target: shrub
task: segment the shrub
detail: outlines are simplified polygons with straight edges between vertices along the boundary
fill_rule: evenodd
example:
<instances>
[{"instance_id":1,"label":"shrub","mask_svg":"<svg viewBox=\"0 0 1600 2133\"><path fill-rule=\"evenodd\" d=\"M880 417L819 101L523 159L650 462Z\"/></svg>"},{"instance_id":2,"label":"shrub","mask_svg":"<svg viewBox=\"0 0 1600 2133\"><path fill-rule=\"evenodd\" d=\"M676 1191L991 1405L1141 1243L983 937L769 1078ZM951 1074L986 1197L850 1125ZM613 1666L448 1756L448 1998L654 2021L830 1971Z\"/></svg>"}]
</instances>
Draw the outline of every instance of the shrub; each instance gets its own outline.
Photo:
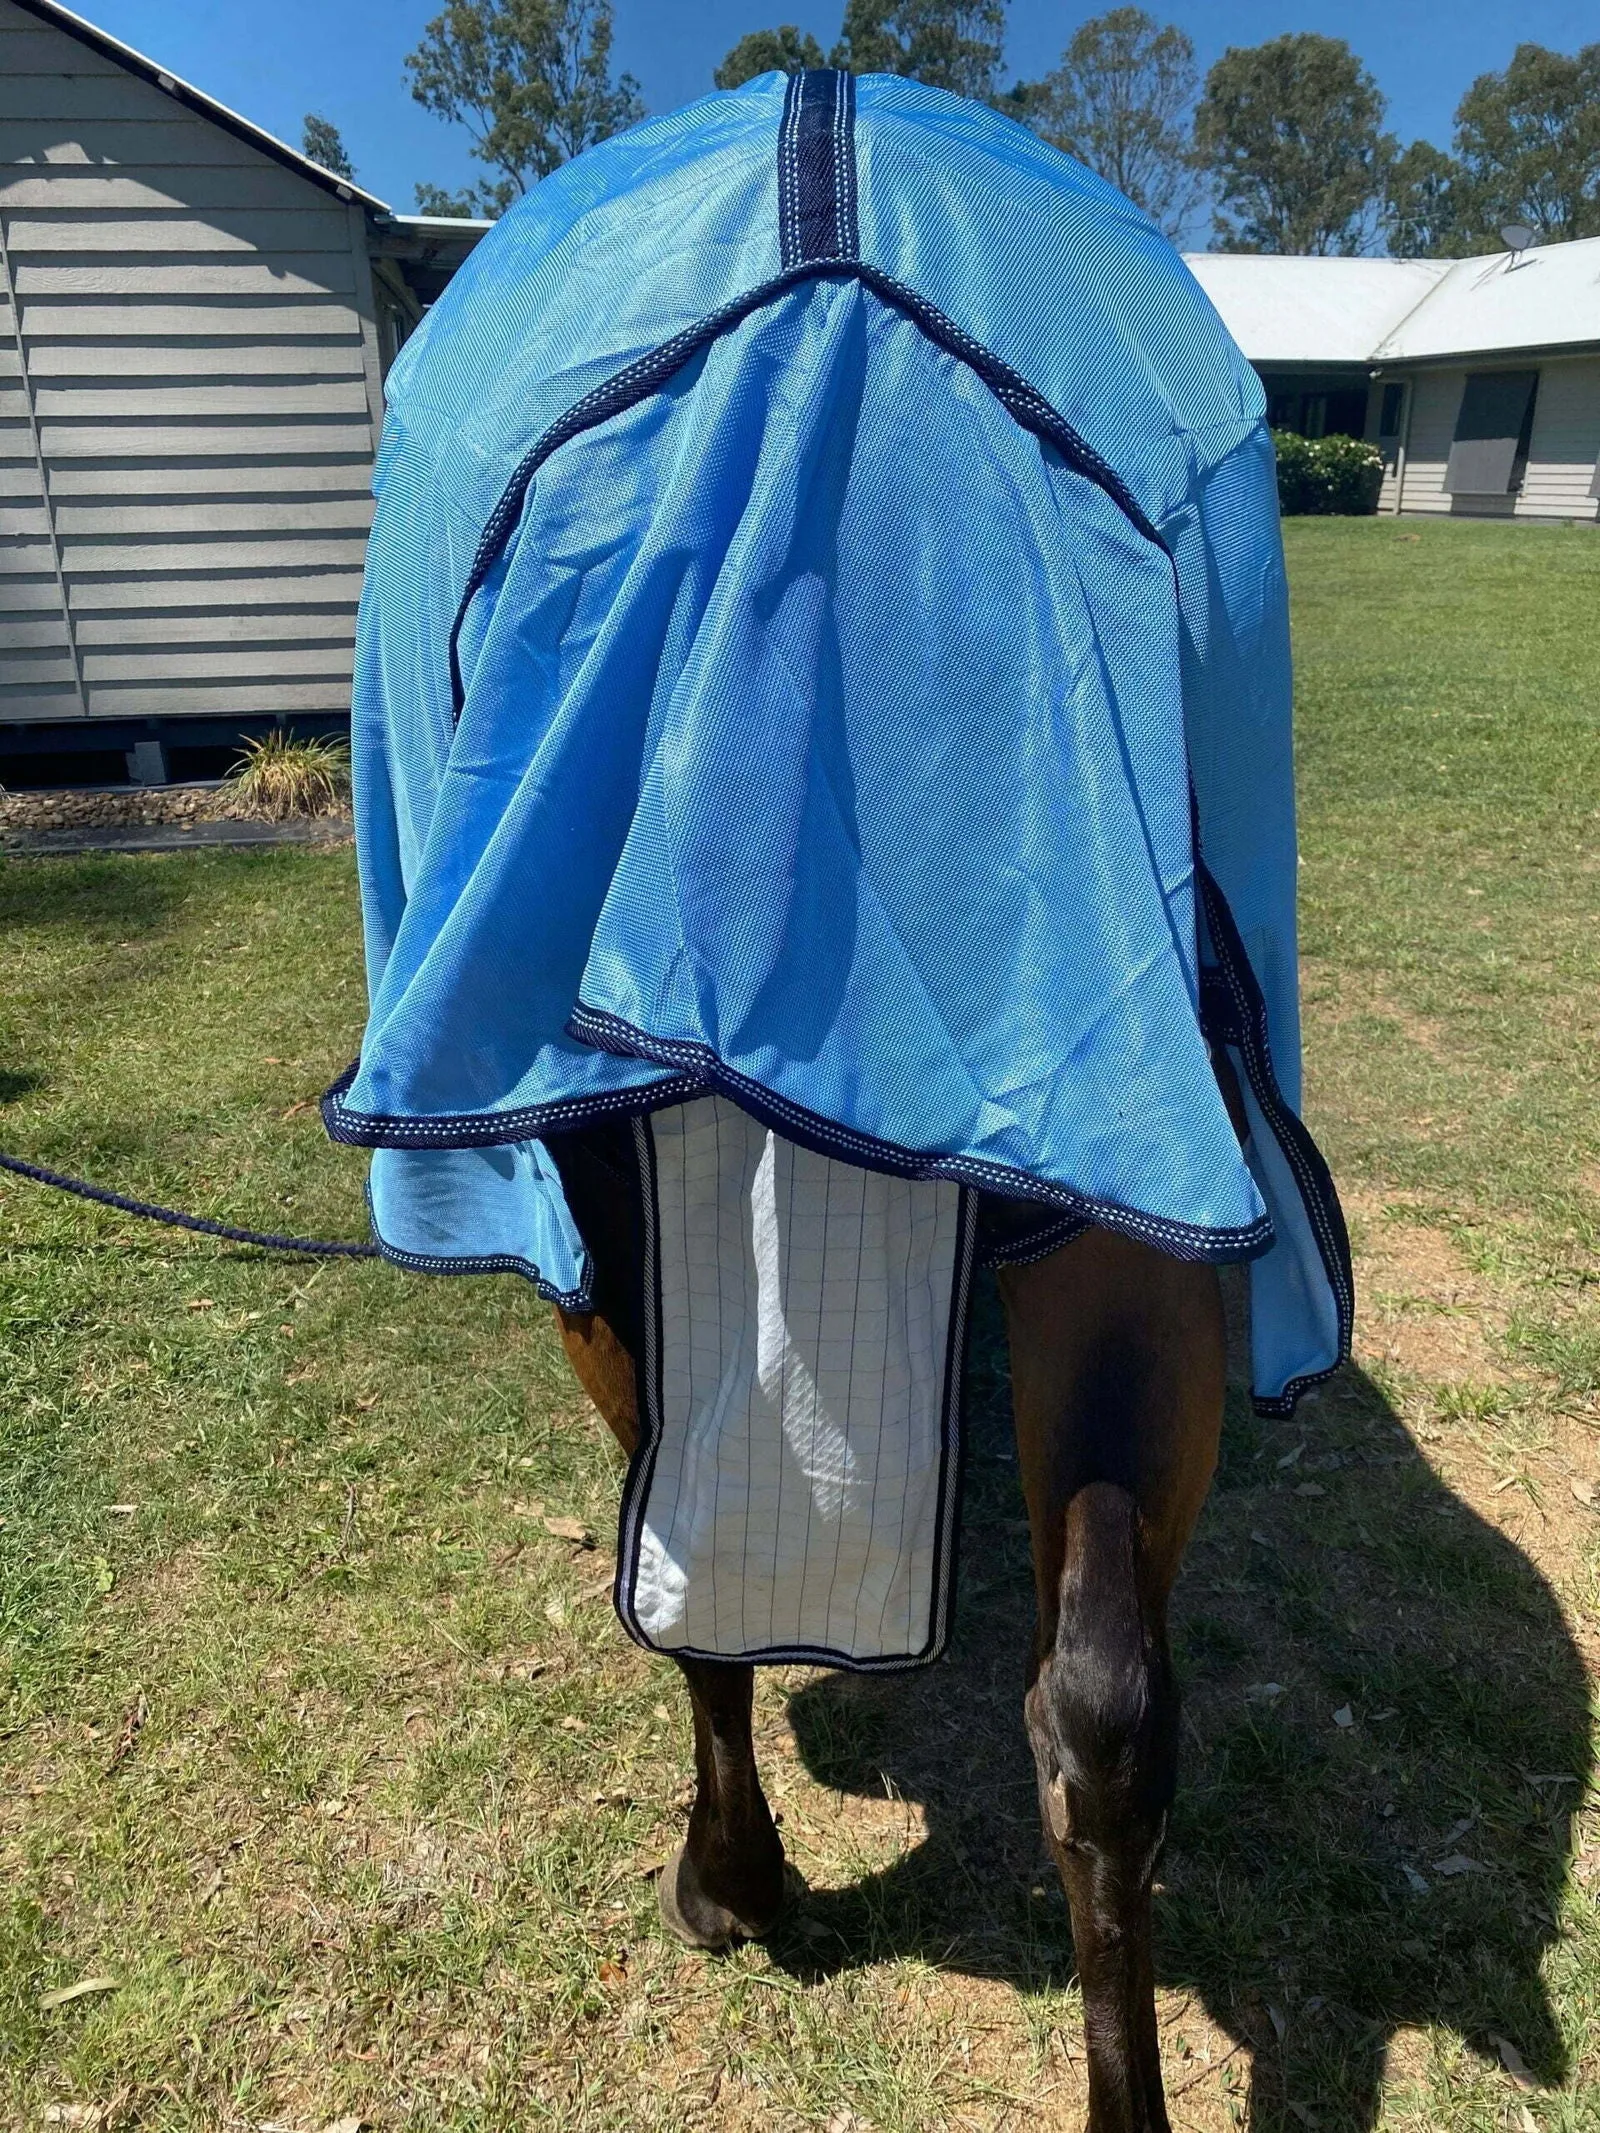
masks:
<instances>
[{"instance_id":1,"label":"shrub","mask_svg":"<svg viewBox=\"0 0 1600 2133\"><path fill-rule=\"evenodd\" d=\"M1337 515L1368 515L1376 513L1384 468L1383 456L1375 445L1347 435L1331 435L1317 441L1314 447L1328 499L1325 509Z\"/></svg>"},{"instance_id":2,"label":"shrub","mask_svg":"<svg viewBox=\"0 0 1600 2133\"><path fill-rule=\"evenodd\" d=\"M301 740L281 731L273 731L260 739L245 742L243 756L229 773L225 805L227 814L254 816L276 821L341 813L347 805L350 788L349 748L343 742L321 739Z\"/></svg>"},{"instance_id":3,"label":"shrub","mask_svg":"<svg viewBox=\"0 0 1600 2133\"><path fill-rule=\"evenodd\" d=\"M1280 509L1283 515L1369 515L1376 512L1383 475L1383 458L1375 446L1352 437L1337 434L1311 440L1292 431L1272 431L1276 453Z\"/></svg>"},{"instance_id":4,"label":"shrub","mask_svg":"<svg viewBox=\"0 0 1600 2133\"><path fill-rule=\"evenodd\" d=\"M1276 454L1280 511L1283 516L1303 515L1316 508L1310 500L1312 486L1311 441L1294 431L1273 430L1272 436Z\"/></svg>"}]
</instances>

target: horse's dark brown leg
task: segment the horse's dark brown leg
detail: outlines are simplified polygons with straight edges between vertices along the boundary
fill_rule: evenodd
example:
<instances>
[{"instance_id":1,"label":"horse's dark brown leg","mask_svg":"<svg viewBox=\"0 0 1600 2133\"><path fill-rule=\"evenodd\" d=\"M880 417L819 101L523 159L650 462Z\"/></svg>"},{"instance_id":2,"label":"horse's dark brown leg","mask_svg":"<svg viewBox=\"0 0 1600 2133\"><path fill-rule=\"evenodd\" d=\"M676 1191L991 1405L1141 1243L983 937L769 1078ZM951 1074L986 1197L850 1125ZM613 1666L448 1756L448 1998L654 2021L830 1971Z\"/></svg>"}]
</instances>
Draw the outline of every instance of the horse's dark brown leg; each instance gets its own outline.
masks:
<instances>
[{"instance_id":1,"label":"horse's dark brown leg","mask_svg":"<svg viewBox=\"0 0 1600 2133\"><path fill-rule=\"evenodd\" d=\"M760 1937L776 1919L783 1897L783 1850L758 1775L752 1734L753 1666L684 1659L677 1662L688 1687L693 1715L696 1764L696 1793L685 1843L664 1868L657 1890L664 1922L678 1938L696 1947L721 1948L740 1938ZM631 1455L638 1438L636 1379L632 1355L608 1321L597 1312L582 1314L557 1310L562 1340L574 1372L623 1448Z\"/></svg>"},{"instance_id":2,"label":"horse's dark brown leg","mask_svg":"<svg viewBox=\"0 0 1600 2133\"><path fill-rule=\"evenodd\" d=\"M1020 1460L1032 1536L1040 1624L1025 1712L1048 1837L1067 1893L1084 2002L1090 2097L1089 2133L1168 2133L1155 2017L1151 1941L1151 1881L1176 1781L1177 1707L1166 1635L1167 1598L1215 1466L1225 1379L1223 1319L1216 1274L1101 1231L1091 1231L1037 1265L1003 1271Z\"/></svg>"},{"instance_id":3,"label":"horse's dark brown leg","mask_svg":"<svg viewBox=\"0 0 1600 2133\"><path fill-rule=\"evenodd\" d=\"M696 1764L696 1792L685 1843L663 1871L658 1892L663 1920L677 1937L694 1946L720 1949L741 1938L758 1938L769 1930L781 1909L784 1891L783 1848L759 1780L752 1736L753 1668L750 1664L679 1659L692 1703Z\"/></svg>"}]
</instances>

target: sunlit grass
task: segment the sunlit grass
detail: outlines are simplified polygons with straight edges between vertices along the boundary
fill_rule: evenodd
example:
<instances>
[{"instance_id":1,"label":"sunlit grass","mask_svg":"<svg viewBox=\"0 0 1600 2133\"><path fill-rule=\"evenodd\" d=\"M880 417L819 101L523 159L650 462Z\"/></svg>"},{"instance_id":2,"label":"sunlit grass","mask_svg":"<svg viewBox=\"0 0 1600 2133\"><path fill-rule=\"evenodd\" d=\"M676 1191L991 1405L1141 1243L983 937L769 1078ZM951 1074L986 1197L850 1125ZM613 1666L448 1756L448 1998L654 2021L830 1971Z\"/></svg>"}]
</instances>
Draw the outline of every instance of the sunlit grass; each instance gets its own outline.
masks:
<instances>
[{"instance_id":1,"label":"sunlit grass","mask_svg":"<svg viewBox=\"0 0 1600 2133\"><path fill-rule=\"evenodd\" d=\"M676 1678L625 1643L602 1596L617 1493L615 1457L567 1376L542 1306L512 1279L431 1284L381 1265L274 1261L149 1228L7 1181L0 1202L0 2126L41 2126L46 2107L104 2107L108 2124L185 2133L366 2117L388 2130L1075 2126L1082 2111L1081 2017L1064 1908L1043 1862L1019 1713L1030 1600L992 1303L981 1318L957 1649L941 1669L897 1683L767 1673L758 1706L762 1759L793 1863L809 1885L769 1946L708 1964L661 1938L649 1871L680 1831L690 1740ZM1178 2125L1493 2131L1600 2129L1600 1823L1588 1785L1598 1516L1573 1491L1600 1478L1595 899L1600 751L1592 669L1600 541L1579 532L1367 521L1294 525L1311 1113L1352 1201L1370 1290L1365 1370L1281 1424L1233 1410L1217 1487L1182 1586L1176 1645L1187 1694L1182 1797L1158 1905L1163 2038ZM0 863L0 1146L241 1223L348 1237L362 1233L361 1158L324 1142L313 1100L357 1045L363 1008L350 855L286 851ZM1546 2089L1515 2088L1493 2038L1508 2039ZM553 1539L545 1514L583 1518L596 1548ZM115 1984L51 2010L40 1997L92 1976Z\"/></svg>"}]
</instances>

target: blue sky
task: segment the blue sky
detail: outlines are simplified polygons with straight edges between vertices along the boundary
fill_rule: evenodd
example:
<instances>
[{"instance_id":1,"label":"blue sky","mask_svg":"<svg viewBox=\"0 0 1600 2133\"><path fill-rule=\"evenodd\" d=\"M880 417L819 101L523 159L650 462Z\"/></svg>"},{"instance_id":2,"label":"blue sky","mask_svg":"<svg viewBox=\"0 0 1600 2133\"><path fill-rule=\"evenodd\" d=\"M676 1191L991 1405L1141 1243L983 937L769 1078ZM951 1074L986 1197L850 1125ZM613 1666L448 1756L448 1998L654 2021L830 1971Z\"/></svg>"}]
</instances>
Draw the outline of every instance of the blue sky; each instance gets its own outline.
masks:
<instances>
[{"instance_id":1,"label":"blue sky","mask_svg":"<svg viewBox=\"0 0 1600 2133\"><path fill-rule=\"evenodd\" d=\"M478 174L462 135L419 109L406 88L401 65L438 0L187 0L75 0L80 12L266 128L298 144L303 114L315 109L340 126L363 184L402 211L411 209L417 180L456 186ZM1569 51L1600 32L1593 0L1522 0L1514 9L1486 0L1344 0L1293 7L1252 0L1145 0L1151 11L1188 29L1204 65L1230 44L1249 44L1298 28L1345 36L1374 72L1390 101L1389 123L1405 140L1421 135L1447 146L1454 106L1474 74L1504 65L1518 38ZM667 110L710 89L712 68L745 30L792 19L828 43L839 27L838 0L615 0L618 62L637 75L650 109ZM1034 76L1048 69L1076 24L1100 7L1063 5L1061 0L1011 0L1010 71Z\"/></svg>"}]
</instances>

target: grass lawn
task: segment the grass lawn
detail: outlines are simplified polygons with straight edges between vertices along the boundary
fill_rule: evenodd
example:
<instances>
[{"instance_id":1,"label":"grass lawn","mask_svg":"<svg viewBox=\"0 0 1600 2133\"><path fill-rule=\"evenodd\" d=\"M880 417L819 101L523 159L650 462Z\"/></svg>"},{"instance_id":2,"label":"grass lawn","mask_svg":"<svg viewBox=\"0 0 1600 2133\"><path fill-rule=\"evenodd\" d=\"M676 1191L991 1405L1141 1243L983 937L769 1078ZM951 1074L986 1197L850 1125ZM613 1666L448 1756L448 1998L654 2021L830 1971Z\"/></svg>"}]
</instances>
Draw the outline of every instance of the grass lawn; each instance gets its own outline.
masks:
<instances>
[{"instance_id":1,"label":"grass lawn","mask_svg":"<svg viewBox=\"0 0 1600 2133\"><path fill-rule=\"evenodd\" d=\"M957 1649L939 1670L896 1682L768 1670L757 1698L764 1763L806 1896L771 1943L716 1962L687 1956L658 1931L650 1871L680 1829L691 1748L676 1674L626 1644L605 1601L618 1475L604 1433L565 1373L544 1307L513 1279L431 1282L380 1266L276 1261L177 1236L0 1180L0 2124L162 2129L496 2129L1073 2127L1081 2122L1084 2063L1065 1906L1044 1865L1020 1723L1028 1574L992 1306L982 1329ZM1187 1691L1183 1796L1158 1903L1161 2013L1175 2124L1186 2127L1600 2130L1600 1795L1590 1776L1600 1630L1600 1119L1596 1106L1600 878L1599 536L1579 530L1304 520L1289 527L1300 680L1309 1110L1347 1196L1363 1283L1358 1367L1280 1424L1232 1414L1223 1471L1182 1585L1177 1639ZM0 862L0 1146L258 1227L360 1235L362 1159L325 1144L311 1100L355 1049L363 1010L351 855L283 852ZM545 1518L577 1516L596 1545L554 1539Z\"/></svg>"}]
</instances>

